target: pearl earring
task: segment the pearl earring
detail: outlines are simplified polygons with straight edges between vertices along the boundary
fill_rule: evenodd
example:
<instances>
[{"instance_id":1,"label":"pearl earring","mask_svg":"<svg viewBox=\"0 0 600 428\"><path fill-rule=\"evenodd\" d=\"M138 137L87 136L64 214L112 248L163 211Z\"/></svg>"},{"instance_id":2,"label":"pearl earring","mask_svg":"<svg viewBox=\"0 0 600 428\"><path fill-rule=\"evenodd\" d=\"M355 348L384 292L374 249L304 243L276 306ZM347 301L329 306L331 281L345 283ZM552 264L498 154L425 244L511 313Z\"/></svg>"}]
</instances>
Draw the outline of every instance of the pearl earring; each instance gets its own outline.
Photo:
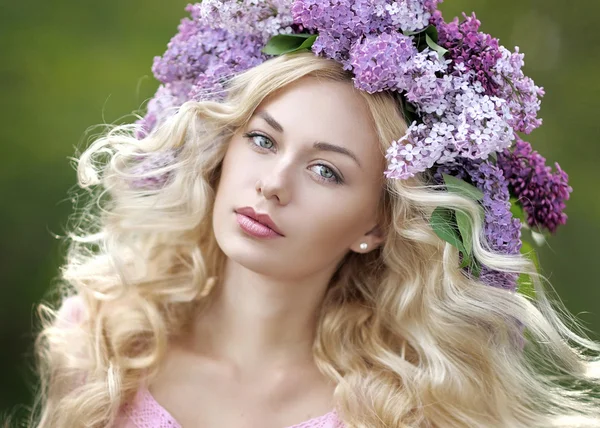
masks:
<instances>
[{"instance_id":1,"label":"pearl earring","mask_svg":"<svg viewBox=\"0 0 600 428\"><path fill-rule=\"evenodd\" d=\"M366 243L361 243L360 245L360 249L362 250L366 250L368 248L368 244Z\"/></svg>"}]
</instances>

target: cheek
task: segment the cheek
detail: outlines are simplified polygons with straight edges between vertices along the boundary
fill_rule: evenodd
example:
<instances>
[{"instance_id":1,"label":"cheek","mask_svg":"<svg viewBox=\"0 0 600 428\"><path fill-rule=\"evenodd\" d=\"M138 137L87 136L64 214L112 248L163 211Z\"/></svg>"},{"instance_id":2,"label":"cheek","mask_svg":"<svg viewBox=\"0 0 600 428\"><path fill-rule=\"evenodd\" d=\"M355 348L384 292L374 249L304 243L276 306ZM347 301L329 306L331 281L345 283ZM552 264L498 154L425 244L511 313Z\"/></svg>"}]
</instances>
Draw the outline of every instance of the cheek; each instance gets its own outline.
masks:
<instances>
[{"instance_id":1,"label":"cheek","mask_svg":"<svg viewBox=\"0 0 600 428\"><path fill-rule=\"evenodd\" d=\"M223 160L219 185L217 189L217 199L230 198L234 196L238 192L248 183L252 182L252 176L251 171L248 167L250 160L248 157L248 151L240 150L240 142L232 141Z\"/></svg>"},{"instance_id":2,"label":"cheek","mask_svg":"<svg viewBox=\"0 0 600 428\"><path fill-rule=\"evenodd\" d=\"M336 197L333 191L331 195L327 195L326 200L321 201L313 199L310 204L300 228L299 235L304 237L304 244L313 247L318 253L321 248L332 249L338 247L342 250L347 249L370 225L372 215L368 214L374 211L367 208L371 202L368 197L358 197L354 195L350 198Z\"/></svg>"}]
</instances>

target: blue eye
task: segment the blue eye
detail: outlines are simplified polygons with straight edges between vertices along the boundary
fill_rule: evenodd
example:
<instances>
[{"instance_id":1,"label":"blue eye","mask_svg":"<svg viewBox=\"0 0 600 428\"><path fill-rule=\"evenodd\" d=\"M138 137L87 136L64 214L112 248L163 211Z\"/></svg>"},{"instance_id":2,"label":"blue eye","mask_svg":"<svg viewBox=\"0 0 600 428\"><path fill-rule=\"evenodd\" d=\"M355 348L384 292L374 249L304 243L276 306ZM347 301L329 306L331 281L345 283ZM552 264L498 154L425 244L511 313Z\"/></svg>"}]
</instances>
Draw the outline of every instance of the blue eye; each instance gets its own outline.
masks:
<instances>
[{"instance_id":1,"label":"blue eye","mask_svg":"<svg viewBox=\"0 0 600 428\"><path fill-rule=\"evenodd\" d=\"M317 164L313 166L320 167L320 172L317 177L320 181L327 182L332 182L337 184L341 184L342 182L341 178L329 167L327 165L321 164ZM325 174L322 174L321 172L325 172Z\"/></svg>"},{"instance_id":2,"label":"blue eye","mask_svg":"<svg viewBox=\"0 0 600 428\"><path fill-rule=\"evenodd\" d=\"M267 137L261 134L255 133L247 133L243 136L250 140L250 143L255 145L261 148L269 150L274 146L273 142ZM269 145L266 147L261 143L264 142L268 142Z\"/></svg>"},{"instance_id":3,"label":"blue eye","mask_svg":"<svg viewBox=\"0 0 600 428\"><path fill-rule=\"evenodd\" d=\"M276 146L271 139L265 135L253 132L248 132L243 135L254 150L272 150ZM338 174L330 167L324 164L316 164L311 166L311 168L316 167L320 167L321 172L317 172L316 179L325 183L342 184L343 182L339 174ZM325 175L321 173L325 171Z\"/></svg>"}]
</instances>

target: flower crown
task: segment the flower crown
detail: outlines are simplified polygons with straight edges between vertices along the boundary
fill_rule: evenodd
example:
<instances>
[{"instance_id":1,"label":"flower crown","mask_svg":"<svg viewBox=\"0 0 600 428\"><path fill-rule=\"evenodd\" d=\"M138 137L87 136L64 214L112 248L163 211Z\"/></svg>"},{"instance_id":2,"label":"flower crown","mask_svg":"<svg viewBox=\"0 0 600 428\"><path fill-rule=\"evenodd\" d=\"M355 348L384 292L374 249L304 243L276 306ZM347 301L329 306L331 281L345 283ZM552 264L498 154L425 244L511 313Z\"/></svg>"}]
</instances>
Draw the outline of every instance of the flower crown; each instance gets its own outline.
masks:
<instances>
[{"instance_id":1,"label":"flower crown","mask_svg":"<svg viewBox=\"0 0 600 428\"><path fill-rule=\"evenodd\" d=\"M568 184L568 177L556 163L557 173L546 166L544 159L519 137L518 132L528 134L543 122L537 116L544 91L522 72L523 56L516 47L514 53L499 44L497 39L479 31L480 21L473 15L445 22L437 6L442 0L241 0L235 1L205 0L186 7L192 18L184 18L164 55L154 58L153 73L162 84L149 104L146 116L140 120L142 137L164 121L173 110L188 100L217 99L224 97L227 78L266 61L270 56L310 50L317 55L336 60L352 73L355 87L367 92L394 91L399 94L409 128L405 135L392 143L386 154L388 165L384 175L389 178L406 179L427 171L435 184L445 184L447 189L478 201L484 212L484 232L492 250L506 254L526 253L538 263L532 245L522 238L522 230L528 232L532 241L539 244L568 218L563 211L572 189ZM461 267L487 284L528 294L532 292L528 277L494 271L479 264L471 255L472 233L464 213L438 207L430 218L431 227L440 237L460 249ZM165 177L151 174L156 165L166 165L173 153L151 155L136 167L148 177L134 183L135 187L152 188L165 183Z\"/></svg>"}]
</instances>

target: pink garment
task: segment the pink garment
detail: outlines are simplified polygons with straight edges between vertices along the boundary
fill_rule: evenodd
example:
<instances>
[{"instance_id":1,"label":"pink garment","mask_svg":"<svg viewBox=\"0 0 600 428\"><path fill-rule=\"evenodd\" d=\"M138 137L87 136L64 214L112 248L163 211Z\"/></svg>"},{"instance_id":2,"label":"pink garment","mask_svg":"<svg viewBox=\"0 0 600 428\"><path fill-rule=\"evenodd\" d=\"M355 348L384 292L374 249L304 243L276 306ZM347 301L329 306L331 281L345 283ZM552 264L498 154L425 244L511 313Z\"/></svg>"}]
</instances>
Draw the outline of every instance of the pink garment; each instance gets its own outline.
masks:
<instances>
[{"instance_id":1,"label":"pink garment","mask_svg":"<svg viewBox=\"0 0 600 428\"><path fill-rule=\"evenodd\" d=\"M116 428L181 428L181 426L153 397L147 388L140 388L133 401L124 405L122 408ZM334 410L326 414L300 423L286 428L344 428L345 426L339 418Z\"/></svg>"}]
</instances>

